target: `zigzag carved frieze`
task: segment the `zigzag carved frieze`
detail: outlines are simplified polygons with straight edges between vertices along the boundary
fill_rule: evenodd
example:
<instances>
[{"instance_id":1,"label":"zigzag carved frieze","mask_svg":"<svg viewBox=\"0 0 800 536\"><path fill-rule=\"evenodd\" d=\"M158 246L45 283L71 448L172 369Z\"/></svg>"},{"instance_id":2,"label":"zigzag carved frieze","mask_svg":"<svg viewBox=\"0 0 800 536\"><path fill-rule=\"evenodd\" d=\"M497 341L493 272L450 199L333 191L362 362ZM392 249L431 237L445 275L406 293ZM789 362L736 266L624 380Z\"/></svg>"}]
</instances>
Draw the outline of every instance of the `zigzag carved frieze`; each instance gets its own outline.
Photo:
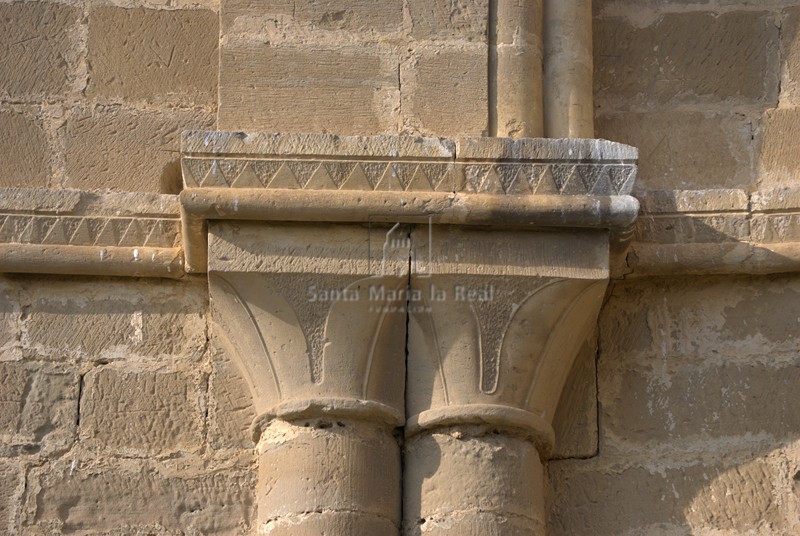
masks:
<instances>
[{"instance_id":1,"label":"zigzag carved frieze","mask_svg":"<svg viewBox=\"0 0 800 536\"><path fill-rule=\"evenodd\" d=\"M180 220L174 219L130 217L103 217L17 214L0 214L0 243L113 247L139 247L174 248L180 246Z\"/></svg>"},{"instance_id":2,"label":"zigzag carved frieze","mask_svg":"<svg viewBox=\"0 0 800 536\"><path fill-rule=\"evenodd\" d=\"M581 163L483 163L345 160L208 158L183 157L183 174L186 187L331 190L455 192L509 195L626 195L630 193L636 173L636 166L631 164Z\"/></svg>"}]
</instances>

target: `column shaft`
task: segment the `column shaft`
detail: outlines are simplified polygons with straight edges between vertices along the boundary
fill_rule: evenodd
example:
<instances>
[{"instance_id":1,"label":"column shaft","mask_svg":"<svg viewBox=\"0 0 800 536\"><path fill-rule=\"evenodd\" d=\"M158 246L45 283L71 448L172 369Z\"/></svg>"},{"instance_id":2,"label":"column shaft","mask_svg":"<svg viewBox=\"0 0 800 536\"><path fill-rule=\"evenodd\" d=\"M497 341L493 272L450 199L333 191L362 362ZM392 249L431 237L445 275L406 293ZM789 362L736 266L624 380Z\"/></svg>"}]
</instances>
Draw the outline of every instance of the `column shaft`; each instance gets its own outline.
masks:
<instances>
[{"instance_id":1,"label":"column shaft","mask_svg":"<svg viewBox=\"0 0 800 536\"><path fill-rule=\"evenodd\" d=\"M495 0L490 7L493 20L490 36L490 135L515 138L528 137L541 137L543 132L542 61L542 0L519 1L515 0Z\"/></svg>"},{"instance_id":2,"label":"column shaft","mask_svg":"<svg viewBox=\"0 0 800 536\"><path fill-rule=\"evenodd\" d=\"M390 427L370 423L323 417L290 422L274 419L264 430L258 445L259 467L258 500L258 533L274 536L324 534L328 536L397 536L400 516L400 449Z\"/></svg>"},{"instance_id":3,"label":"column shaft","mask_svg":"<svg viewBox=\"0 0 800 536\"><path fill-rule=\"evenodd\" d=\"M593 106L592 7L591 0L545 0L544 11L545 32L544 37L544 136L556 138L594 138Z\"/></svg>"},{"instance_id":4,"label":"column shaft","mask_svg":"<svg viewBox=\"0 0 800 536\"><path fill-rule=\"evenodd\" d=\"M524 438L485 426L459 425L431 430L426 430L408 439L405 450L404 499L404 536L481 536L499 534L506 536L542 536L545 530L543 488L543 467L534 444Z\"/></svg>"}]
</instances>

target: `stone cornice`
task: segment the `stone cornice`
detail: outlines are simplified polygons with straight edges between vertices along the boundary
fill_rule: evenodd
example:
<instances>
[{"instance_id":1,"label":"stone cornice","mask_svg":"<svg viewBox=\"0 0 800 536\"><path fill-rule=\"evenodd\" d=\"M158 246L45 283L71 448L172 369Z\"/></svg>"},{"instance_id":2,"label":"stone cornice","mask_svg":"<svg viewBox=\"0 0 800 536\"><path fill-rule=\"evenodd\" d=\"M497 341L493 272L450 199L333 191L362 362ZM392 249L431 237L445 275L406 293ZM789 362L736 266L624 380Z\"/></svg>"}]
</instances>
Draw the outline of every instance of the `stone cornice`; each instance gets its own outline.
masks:
<instances>
[{"instance_id":1,"label":"stone cornice","mask_svg":"<svg viewBox=\"0 0 800 536\"><path fill-rule=\"evenodd\" d=\"M744 274L761 274L800 271L800 188L783 188L749 194L742 190L667 191L648 192L637 195L642 203L642 212L637 222L632 245L627 257L629 277L640 277L663 275Z\"/></svg>"},{"instance_id":2,"label":"stone cornice","mask_svg":"<svg viewBox=\"0 0 800 536\"><path fill-rule=\"evenodd\" d=\"M258 134L196 131L184 133L182 140L184 184L186 188L181 194L186 265L189 272L205 272L208 219L279 221L431 223L497 227L610 229L613 242L626 243L638 210L638 201L629 195L635 178L637 150L629 146L603 140L469 138L455 139L385 136L362 137L301 134Z\"/></svg>"},{"instance_id":3,"label":"stone cornice","mask_svg":"<svg viewBox=\"0 0 800 536\"><path fill-rule=\"evenodd\" d=\"M15 272L177 278L184 276L180 231L179 209L176 196L140 193L96 194L74 190L58 190L8 189L0 192L0 272Z\"/></svg>"},{"instance_id":4,"label":"stone cornice","mask_svg":"<svg viewBox=\"0 0 800 536\"><path fill-rule=\"evenodd\" d=\"M614 230L624 249L626 238L632 240L626 263L614 262L613 276L638 277L691 274L756 274L800 271L800 188L788 188L749 193L743 190L653 191L636 193L642 211L631 233L638 202L628 195L586 195L575 190L591 172L605 181L631 163L636 153L630 147L600 140L537 140L471 139L453 140L401 137L340 137L324 135L281 135L190 132L183 136L186 189L180 196L139 193L99 194L70 190L0 189L0 272L18 272L176 278L184 275L184 244L190 270L205 271L206 222L215 219L351 222L399 221L520 227L594 227ZM238 188L236 180L254 175L253 162L276 170L259 188ZM225 186L199 187L193 173L199 166L210 174L215 162ZM342 190L309 190L312 177L345 177ZM276 188L293 168L308 175L305 188ZM534 177L548 186L519 195L512 186L521 180L530 186ZM446 180L429 183L430 165L445 166ZM365 190L347 190L350 180L366 180ZM374 163L370 179L360 174ZM428 191L415 189L427 181ZM532 173L543 168L543 176Z\"/></svg>"}]
</instances>

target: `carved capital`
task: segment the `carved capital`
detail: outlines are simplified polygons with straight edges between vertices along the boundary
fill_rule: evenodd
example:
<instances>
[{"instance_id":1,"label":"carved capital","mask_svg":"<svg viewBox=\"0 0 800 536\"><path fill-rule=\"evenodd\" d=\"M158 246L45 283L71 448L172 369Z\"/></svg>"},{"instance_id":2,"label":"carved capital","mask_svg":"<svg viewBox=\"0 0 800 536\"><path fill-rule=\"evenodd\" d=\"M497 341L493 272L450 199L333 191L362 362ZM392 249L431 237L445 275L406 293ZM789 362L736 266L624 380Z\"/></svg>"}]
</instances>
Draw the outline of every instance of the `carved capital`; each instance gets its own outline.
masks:
<instances>
[{"instance_id":1,"label":"carved capital","mask_svg":"<svg viewBox=\"0 0 800 536\"><path fill-rule=\"evenodd\" d=\"M380 420L397 427L404 422L405 314L408 262L407 231L352 225L310 225L286 223L215 222L210 225L210 249L209 278L214 336L236 358L252 391L260 418L256 427L273 417L294 419L328 414Z\"/></svg>"},{"instance_id":2,"label":"carved capital","mask_svg":"<svg viewBox=\"0 0 800 536\"><path fill-rule=\"evenodd\" d=\"M610 274L610 253L623 250L639 206L629 194L635 172L634 149L598 140L532 140L464 139L456 141L405 137L339 138L335 136L191 133L184 137L183 237L189 271L209 273L214 336L234 358L250 386L259 415L254 426L259 445L259 531L279 534L289 526L303 533L392 534L400 528L400 451L391 429L404 424L408 440L405 459L406 533L417 533L419 519L432 519L431 533L497 532L510 515L520 535L543 524L542 454L553 446L551 419L576 353L594 325ZM476 466L463 456L462 439L477 448L509 454ZM452 480L468 463L470 479L462 485Z\"/></svg>"},{"instance_id":3,"label":"carved capital","mask_svg":"<svg viewBox=\"0 0 800 536\"><path fill-rule=\"evenodd\" d=\"M533 437L544 453L551 448L554 440L551 422L564 383L578 351L595 324L609 276L608 232L598 231L498 232L437 227L414 230L414 249L419 255L412 265L411 290L419 296L420 305L412 309L409 322L408 407L407 435L423 429L458 424L483 424L521 431Z\"/></svg>"}]
</instances>

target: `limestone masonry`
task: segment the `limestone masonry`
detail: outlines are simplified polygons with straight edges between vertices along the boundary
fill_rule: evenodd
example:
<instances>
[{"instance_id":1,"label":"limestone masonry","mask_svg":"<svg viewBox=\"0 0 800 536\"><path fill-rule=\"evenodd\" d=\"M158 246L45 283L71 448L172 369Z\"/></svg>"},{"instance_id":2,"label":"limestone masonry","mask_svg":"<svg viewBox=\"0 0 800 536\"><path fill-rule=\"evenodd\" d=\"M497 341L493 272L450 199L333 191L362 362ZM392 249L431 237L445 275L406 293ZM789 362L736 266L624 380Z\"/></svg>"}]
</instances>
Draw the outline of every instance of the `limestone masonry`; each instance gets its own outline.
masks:
<instances>
[{"instance_id":1,"label":"limestone masonry","mask_svg":"<svg viewBox=\"0 0 800 536\"><path fill-rule=\"evenodd\" d=\"M800 294L800 0L172 0L0 0L0 534L35 536L220 535L327 536L800 535Z\"/></svg>"}]
</instances>

